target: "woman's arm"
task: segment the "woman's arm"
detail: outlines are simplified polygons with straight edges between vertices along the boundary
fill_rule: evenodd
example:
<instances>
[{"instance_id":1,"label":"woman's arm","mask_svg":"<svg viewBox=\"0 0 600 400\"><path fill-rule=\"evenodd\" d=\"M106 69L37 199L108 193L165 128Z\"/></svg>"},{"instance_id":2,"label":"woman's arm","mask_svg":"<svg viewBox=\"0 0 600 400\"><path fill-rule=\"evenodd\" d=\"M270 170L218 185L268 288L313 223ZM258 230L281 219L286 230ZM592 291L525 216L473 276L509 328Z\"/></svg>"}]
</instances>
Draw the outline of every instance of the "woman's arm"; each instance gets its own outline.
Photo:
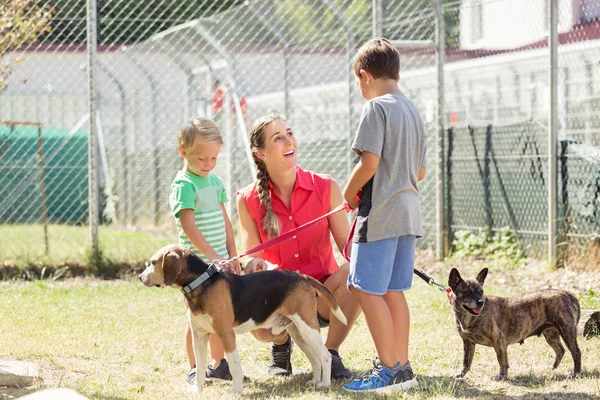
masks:
<instances>
[{"instance_id":1,"label":"woman's arm","mask_svg":"<svg viewBox=\"0 0 600 400\"><path fill-rule=\"evenodd\" d=\"M262 243L258 227L255 221L250 214L244 201L241 195L237 195L237 208L240 221L240 230L242 245L245 250L253 248L261 244ZM249 273L267 270L268 267L266 262L261 258L259 253L256 253L249 255L251 257L246 264L244 271L244 273Z\"/></svg>"},{"instance_id":2,"label":"woman's arm","mask_svg":"<svg viewBox=\"0 0 600 400\"><path fill-rule=\"evenodd\" d=\"M342 212L338 212L328 217L330 228L335 242L340 252L342 252L347 240L350 229L346 213ZM337 182L333 179L331 179L330 209L330 211L341 204L343 200L340 188ZM352 244L350 243L348 247L348 254L350 254Z\"/></svg>"}]
</instances>

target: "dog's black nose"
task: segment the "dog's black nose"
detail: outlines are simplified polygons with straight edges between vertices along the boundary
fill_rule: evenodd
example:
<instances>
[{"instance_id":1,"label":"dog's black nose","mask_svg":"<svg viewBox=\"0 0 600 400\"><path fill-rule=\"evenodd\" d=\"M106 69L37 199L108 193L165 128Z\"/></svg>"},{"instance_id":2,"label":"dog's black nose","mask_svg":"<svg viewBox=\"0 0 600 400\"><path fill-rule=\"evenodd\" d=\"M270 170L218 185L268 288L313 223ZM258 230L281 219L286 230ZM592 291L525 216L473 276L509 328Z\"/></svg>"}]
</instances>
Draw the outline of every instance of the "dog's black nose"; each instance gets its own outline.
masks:
<instances>
[{"instance_id":1,"label":"dog's black nose","mask_svg":"<svg viewBox=\"0 0 600 400\"><path fill-rule=\"evenodd\" d=\"M139 280L142 281L141 273L138 277Z\"/></svg>"},{"instance_id":2,"label":"dog's black nose","mask_svg":"<svg viewBox=\"0 0 600 400\"><path fill-rule=\"evenodd\" d=\"M482 307L484 304L484 300L482 299L478 300L477 299L477 303L478 307Z\"/></svg>"}]
</instances>

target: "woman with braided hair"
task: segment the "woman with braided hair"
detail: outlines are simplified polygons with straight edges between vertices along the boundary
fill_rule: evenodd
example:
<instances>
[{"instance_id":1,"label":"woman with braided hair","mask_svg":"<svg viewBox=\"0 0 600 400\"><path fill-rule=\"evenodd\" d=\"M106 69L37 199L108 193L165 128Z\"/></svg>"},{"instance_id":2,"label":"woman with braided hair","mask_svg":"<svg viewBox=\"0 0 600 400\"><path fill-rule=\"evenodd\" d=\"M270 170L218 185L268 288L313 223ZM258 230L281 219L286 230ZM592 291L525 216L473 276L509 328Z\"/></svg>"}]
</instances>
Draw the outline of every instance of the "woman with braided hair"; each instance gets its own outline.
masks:
<instances>
[{"instance_id":1,"label":"woman with braided hair","mask_svg":"<svg viewBox=\"0 0 600 400\"><path fill-rule=\"evenodd\" d=\"M297 140L284 118L275 113L255 121L250 132L250 145L257 168L256 182L238 192L237 203L243 247L248 250L323 215L343 203L341 191L336 181L329 176L306 171L297 166ZM347 319L347 327L335 318L330 318L330 312L324 300L318 299L318 317L322 327L329 326L326 345L332 355L332 378L351 378L351 373L343 364L338 352L340 346L347 336L360 311L358 304L348 290L346 284L348 277L348 263L338 266L334 257L331 236L341 252L349 234L349 225L344 212L337 212L283 243L278 244L251 255L245 266L244 274L259 272L269 269L286 269L308 275L322 282L332 293ZM274 336L270 330L260 330L254 334L261 341L272 342L269 375L292 375L291 357L292 342L287 332Z\"/></svg>"}]
</instances>

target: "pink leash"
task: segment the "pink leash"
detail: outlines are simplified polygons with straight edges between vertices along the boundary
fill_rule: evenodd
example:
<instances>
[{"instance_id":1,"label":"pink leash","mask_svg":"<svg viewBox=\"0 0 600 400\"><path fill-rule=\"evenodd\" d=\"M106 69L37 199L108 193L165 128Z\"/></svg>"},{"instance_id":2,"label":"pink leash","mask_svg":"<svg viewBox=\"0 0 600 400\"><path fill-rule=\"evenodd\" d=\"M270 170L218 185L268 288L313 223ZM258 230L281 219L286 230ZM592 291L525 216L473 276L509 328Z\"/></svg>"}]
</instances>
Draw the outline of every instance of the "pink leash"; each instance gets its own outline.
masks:
<instances>
[{"instance_id":1,"label":"pink leash","mask_svg":"<svg viewBox=\"0 0 600 400\"><path fill-rule=\"evenodd\" d=\"M257 252L285 241L310 227L321 220L331 215L343 210L348 212L351 211L346 202L344 202L329 212L292 230L268 241L226 261L222 261L218 264L225 264L250 254ZM346 249L348 245L348 241L344 248L344 255L346 258ZM350 241L351 236L349 236Z\"/></svg>"},{"instance_id":2,"label":"pink leash","mask_svg":"<svg viewBox=\"0 0 600 400\"><path fill-rule=\"evenodd\" d=\"M348 254L347 255L347 250L350 242L351 242L354 235L357 219L356 217L355 217L352 224L348 237L343 249L343 253L342 253L345 259L349 262L350 258Z\"/></svg>"}]
</instances>

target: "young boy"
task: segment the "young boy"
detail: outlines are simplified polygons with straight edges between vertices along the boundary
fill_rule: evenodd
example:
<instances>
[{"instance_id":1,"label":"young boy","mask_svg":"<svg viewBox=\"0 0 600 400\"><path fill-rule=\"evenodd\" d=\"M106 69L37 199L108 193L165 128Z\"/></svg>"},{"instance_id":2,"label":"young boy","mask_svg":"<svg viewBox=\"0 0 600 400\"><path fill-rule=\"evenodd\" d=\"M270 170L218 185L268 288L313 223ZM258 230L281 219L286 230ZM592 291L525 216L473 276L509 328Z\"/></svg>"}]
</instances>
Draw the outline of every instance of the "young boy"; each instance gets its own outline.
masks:
<instances>
[{"instance_id":1,"label":"young boy","mask_svg":"<svg viewBox=\"0 0 600 400\"><path fill-rule=\"evenodd\" d=\"M411 287L414 264L415 238L423 236L419 192L416 184L426 176L426 138L423 123L415 105L399 91L399 53L386 39L376 38L363 45L358 51L353 64L356 80L362 95L366 100L352 148L360 157L344 190L344 197L350 206L358 209L348 281L348 287L361 306L377 351L378 361L368 377L345 384L344 389L355 392L398 390L406 390L417 385L408 358L408 349L410 316L408 306L403 292ZM356 197L362 189L360 200Z\"/></svg>"},{"instance_id":2,"label":"young boy","mask_svg":"<svg viewBox=\"0 0 600 400\"><path fill-rule=\"evenodd\" d=\"M210 172L215 168L219 152L223 143L219 130L213 121L206 119L196 119L188 123L178 134L178 151L185 161L184 169L178 172L170 188L170 206L175 217L179 238L179 244L193 251L207 263L237 256L232 225L223 204L229 200L221 180ZM212 333L209 339L212 361L206 374L207 378L212 378L228 380L232 379L227 362L224 358L224 350L220 340ZM187 323L185 336L186 348L190 366L186 381L190 390L195 386L196 369L191 330ZM230 272L240 273L240 264L236 261L228 265Z\"/></svg>"}]
</instances>

